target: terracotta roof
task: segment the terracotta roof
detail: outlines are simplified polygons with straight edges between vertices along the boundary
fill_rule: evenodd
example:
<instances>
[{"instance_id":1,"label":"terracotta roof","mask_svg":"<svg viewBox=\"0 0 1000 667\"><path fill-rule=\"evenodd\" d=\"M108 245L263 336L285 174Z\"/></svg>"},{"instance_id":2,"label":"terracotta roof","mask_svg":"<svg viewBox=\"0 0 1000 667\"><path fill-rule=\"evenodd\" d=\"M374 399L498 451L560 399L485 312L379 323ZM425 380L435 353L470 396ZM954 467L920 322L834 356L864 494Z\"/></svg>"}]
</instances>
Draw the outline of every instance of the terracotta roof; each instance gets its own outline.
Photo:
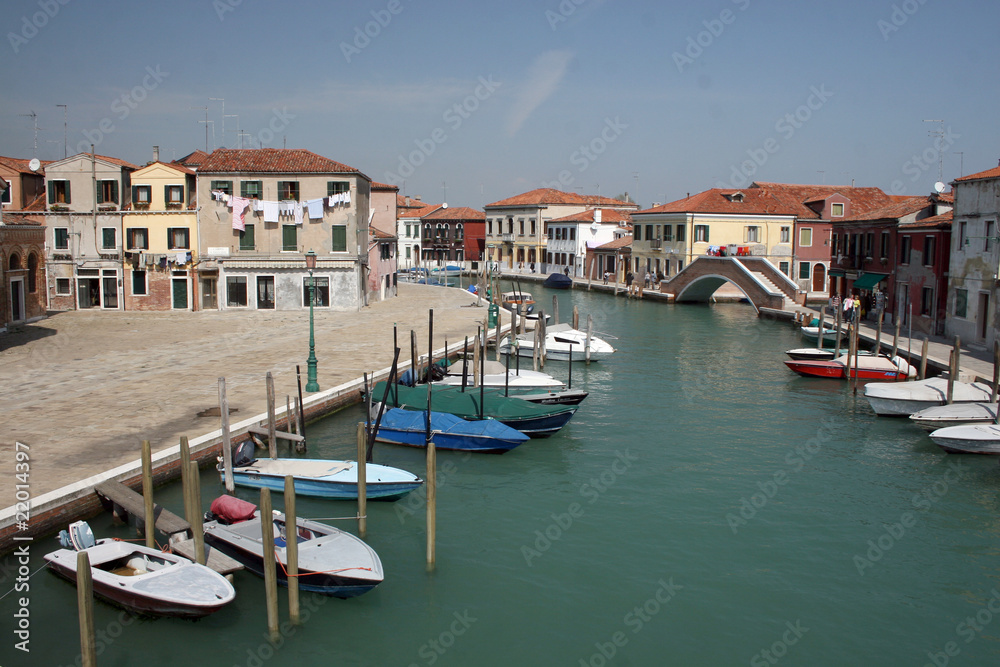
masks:
<instances>
[{"instance_id":1,"label":"terracotta roof","mask_svg":"<svg viewBox=\"0 0 1000 667\"><path fill-rule=\"evenodd\" d=\"M595 250L614 250L626 247L630 247L633 239L632 235L624 235L622 236L595 248Z\"/></svg>"},{"instance_id":2,"label":"terracotta roof","mask_svg":"<svg viewBox=\"0 0 1000 667\"><path fill-rule=\"evenodd\" d=\"M787 197L776 197L769 189L757 188L750 188L739 190L713 188L686 198L641 211L637 211L634 215L653 213L710 213L760 215L784 215L806 217L815 217L815 213L803 204L794 202ZM736 193L743 193L742 201L737 200Z\"/></svg>"},{"instance_id":3,"label":"terracotta roof","mask_svg":"<svg viewBox=\"0 0 1000 667\"><path fill-rule=\"evenodd\" d=\"M436 204L425 204L421 202L421 206L418 208L404 208L398 211L397 218L421 218L432 213L443 205Z\"/></svg>"},{"instance_id":4,"label":"terracotta roof","mask_svg":"<svg viewBox=\"0 0 1000 667\"><path fill-rule=\"evenodd\" d=\"M174 163L189 166L198 167L208 159L208 154L200 150L196 150L191 153L174 161Z\"/></svg>"},{"instance_id":5,"label":"terracotta roof","mask_svg":"<svg viewBox=\"0 0 1000 667\"><path fill-rule=\"evenodd\" d=\"M569 193L549 188L540 188L486 205L486 208L495 207L514 207L558 204L596 206L624 207L638 209L638 205L631 202L626 202L597 195L581 195L573 193Z\"/></svg>"},{"instance_id":6,"label":"terracotta roof","mask_svg":"<svg viewBox=\"0 0 1000 667\"><path fill-rule=\"evenodd\" d=\"M630 212L613 209L605 209L590 209L585 211L572 214L548 221L549 223L556 222L566 222L591 223L594 221L596 210L601 210L601 223L627 224L632 222L632 218Z\"/></svg>"},{"instance_id":7,"label":"terracotta roof","mask_svg":"<svg viewBox=\"0 0 1000 667\"><path fill-rule=\"evenodd\" d=\"M97 154L96 158L115 165L132 169L136 169L139 168L135 165L119 158ZM62 160L51 161L45 164L52 164L66 161L73 158L82 157L89 158L92 154L84 152L69 157Z\"/></svg>"},{"instance_id":8,"label":"terracotta roof","mask_svg":"<svg viewBox=\"0 0 1000 667\"><path fill-rule=\"evenodd\" d=\"M372 181L371 186L371 191L398 191L399 190L398 186Z\"/></svg>"},{"instance_id":9,"label":"terracotta roof","mask_svg":"<svg viewBox=\"0 0 1000 667\"><path fill-rule=\"evenodd\" d=\"M34 172L28 167L30 159L24 159L0 156L0 164L18 172L30 174ZM49 164L53 161L40 161L43 169L45 165Z\"/></svg>"},{"instance_id":10,"label":"terracotta roof","mask_svg":"<svg viewBox=\"0 0 1000 667\"><path fill-rule=\"evenodd\" d=\"M481 211L467 207L438 207L436 210L421 217L424 220L456 220L485 221L485 213Z\"/></svg>"},{"instance_id":11,"label":"terracotta roof","mask_svg":"<svg viewBox=\"0 0 1000 667\"><path fill-rule=\"evenodd\" d=\"M892 202L894 198L888 195L880 189L875 187L865 187L787 184L768 182L755 182L749 187L763 189L780 198L787 198L789 202L803 205L808 212L798 217L819 218L818 214L806 204L822 202L834 195L839 194L850 201L852 215L866 212L886 205Z\"/></svg>"},{"instance_id":12,"label":"terracotta roof","mask_svg":"<svg viewBox=\"0 0 1000 667\"><path fill-rule=\"evenodd\" d=\"M412 209L421 208L427 206L427 203L417 198L404 196L397 193L397 209L407 209L414 208ZM409 199L409 204L407 204L407 199Z\"/></svg>"},{"instance_id":13,"label":"terracotta roof","mask_svg":"<svg viewBox=\"0 0 1000 667\"><path fill-rule=\"evenodd\" d=\"M176 162L170 163L165 163L161 161L147 163L142 169L151 166L155 164L159 164L178 171L195 176L196 171L182 164Z\"/></svg>"},{"instance_id":14,"label":"terracotta roof","mask_svg":"<svg viewBox=\"0 0 1000 667\"><path fill-rule=\"evenodd\" d=\"M900 201L891 203L885 206L865 212L845 217L837 221L866 221L898 219L917 212L931 205L930 197L926 196L912 196Z\"/></svg>"},{"instance_id":15,"label":"terracotta roof","mask_svg":"<svg viewBox=\"0 0 1000 667\"><path fill-rule=\"evenodd\" d=\"M26 216L18 213L4 213L2 217L4 225L17 226L33 226L38 227L43 226L43 222Z\"/></svg>"},{"instance_id":16,"label":"terracotta roof","mask_svg":"<svg viewBox=\"0 0 1000 667\"><path fill-rule=\"evenodd\" d=\"M39 195L22 209L24 211L45 211L46 207L46 193L43 192Z\"/></svg>"},{"instance_id":17,"label":"terracotta roof","mask_svg":"<svg viewBox=\"0 0 1000 667\"><path fill-rule=\"evenodd\" d=\"M255 173L360 173L354 168L318 155L304 149L216 149L198 169L202 173L228 173L232 172Z\"/></svg>"},{"instance_id":18,"label":"terracotta roof","mask_svg":"<svg viewBox=\"0 0 1000 667\"><path fill-rule=\"evenodd\" d=\"M385 231L378 228L373 225L369 225L369 229L370 233L374 238L379 239L392 239L397 238L396 235Z\"/></svg>"},{"instance_id":19,"label":"terracotta roof","mask_svg":"<svg viewBox=\"0 0 1000 667\"><path fill-rule=\"evenodd\" d=\"M1000 166L999 166L986 170L958 178L953 182L962 182L976 180L996 178L1000 178Z\"/></svg>"},{"instance_id":20,"label":"terracotta roof","mask_svg":"<svg viewBox=\"0 0 1000 667\"><path fill-rule=\"evenodd\" d=\"M932 216L908 223L902 223L898 225L898 229L913 229L937 227L949 227L953 221L953 210L948 212L934 216Z\"/></svg>"}]
</instances>

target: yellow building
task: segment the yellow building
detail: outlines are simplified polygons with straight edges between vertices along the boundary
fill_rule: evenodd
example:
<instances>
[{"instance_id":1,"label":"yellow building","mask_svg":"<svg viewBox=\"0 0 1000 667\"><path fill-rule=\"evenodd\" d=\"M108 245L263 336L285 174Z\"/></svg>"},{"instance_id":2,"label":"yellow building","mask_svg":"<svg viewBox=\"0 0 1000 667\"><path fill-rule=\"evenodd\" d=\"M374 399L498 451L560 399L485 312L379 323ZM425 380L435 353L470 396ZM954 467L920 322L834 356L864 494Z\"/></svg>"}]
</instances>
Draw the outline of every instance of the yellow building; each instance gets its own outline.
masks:
<instances>
[{"instance_id":1,"label":"yellow building","mask_svg":"<svg viewBox=\"0 0 1000 667\"><path fill-rule=\"evenodd\" d=\"M214 293L203 297L204 303L195 304L193 298L193 268L197 262L198 230L196 209L195 172L181 165L155 161L132 173L130 203L123 215L123 239L125 271L124 297L126 310L216 309Z\"/></svg>"}]
</instances>

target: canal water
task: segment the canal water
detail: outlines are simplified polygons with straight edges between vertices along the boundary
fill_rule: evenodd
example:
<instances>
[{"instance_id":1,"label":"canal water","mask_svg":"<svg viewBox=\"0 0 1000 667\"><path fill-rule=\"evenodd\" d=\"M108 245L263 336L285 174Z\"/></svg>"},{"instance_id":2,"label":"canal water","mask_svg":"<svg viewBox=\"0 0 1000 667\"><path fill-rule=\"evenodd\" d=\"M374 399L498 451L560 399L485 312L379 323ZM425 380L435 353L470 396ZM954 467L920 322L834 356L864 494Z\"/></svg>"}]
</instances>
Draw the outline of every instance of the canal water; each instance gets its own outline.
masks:
<instances>
[{"instance_id":1,"label":"canal water","mask_svg":"<svg viewBox=\"0 0 1000 667\"><path fill-rule=\"evenodd\" d=\"M569 425L553 438L531 441L502 456L439 452L437 568L426 572L423 497L369 505L369 541L383 560L387 580L370 594L348 601L303 594L304 624L285 632L278 647L267 643L262 581L245 572L236 576L236 603L203 620L135 620L102 602L95 605L100 665L297 665L445 666L540 665L983 665L1000 663L1000 582L998 578L998 467L996 458L946 455L921 431L904 421L876 418L864 400L838 381L798 378L782 364L784 350L803 344L790 324L760 320L747 304L670 306L578 291L555 293L533 286L538 302L548 306L556 293L565 320L575 304L620 351L610 361L574 366L573 383L592 392ZM75 588L43 570L30 579L31 654L20 653L10 631L0 638L0 665L72 665L79 659ZM350 408L310 427L311 456L353 459L359 408ZM376 462L422 472L424 451L378 445ZM349 503L299 499L299 514L313 518L343 517L356 511ZM13 629L18 592L0 601L1 627ZM130 536L104 516L90 522L99 536ZM205 504L222 491L215 473L206 470L201 478ZM158 490L158 501L180 512L179 485ZM31 570L56 543L48 538L31 545ZM2 573L4 591L15 584L9 558ZM553 361L544 370L565 379L567 366ZM355 532L351 520L330 522Z\"/></svg>"}]
</instances>

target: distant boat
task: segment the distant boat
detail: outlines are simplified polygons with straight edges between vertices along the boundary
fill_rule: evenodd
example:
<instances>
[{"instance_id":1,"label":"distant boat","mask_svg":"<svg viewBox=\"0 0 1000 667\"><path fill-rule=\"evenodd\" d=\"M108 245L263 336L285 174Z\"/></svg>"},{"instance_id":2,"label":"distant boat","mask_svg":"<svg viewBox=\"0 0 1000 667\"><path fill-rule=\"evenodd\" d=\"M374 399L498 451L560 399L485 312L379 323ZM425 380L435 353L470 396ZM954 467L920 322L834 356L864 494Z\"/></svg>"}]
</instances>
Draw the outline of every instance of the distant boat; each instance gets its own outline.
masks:
<instances>
[{"instance_id":1,"label":"distant boat","mask_svg":"<svg viewBox=\"0 0 1000 667\"><path fill-rule=\"evenodd\" d=\"M520 315L527 315L532 313L535 306L535 301L530 293L518 290L501 293L500 304L505 309L516 312Z\"/></svg>"},{"instance_id":2,"label":"distant boat","mask_svg":"<svg viewBox=\"0 0 1000 667\"><path fill-rule=\"evenodd\" d=\"M585 331L573 329L567 324L558 324L547 327L545 339L546 358L550 360L563 361L584 361L586 357L586 350L587 336ZM590 343L590 361L596 361L610 358L615 351L613 347L605 341L595 336L591 336ZM533 357L534 332L529 331L516 337L517 341L517 354L522 357ZM509 335L501 340L499 348L500 352L505 355L513 353Z\"/></svg>"},{"instance_id":3,"label":"distant boat","mask_svg":"<svg viewBox=\"0 0 1000 667\"><path fill-rule=\"evenodd\" d=\"M910 415L909 419L919 426L929 430L935 430L951 426L970 424L995 424L997 412L997 403L977 402L961 402L929 407Z\"/></svg>"},{"instance_id":4,"label":"distant boat","mask_svg":"<svg viewBox=\"0 0 1000 667\"><path fill-rule=\"evenodd\" d=\"M917 372L910 364L900 357L889 358L884 356L859 356L856 360L845 355L831 361L788 360L784 362L789 368L798 374L804 376L841 379L854 378L869 380L889 380L914 376Z\"/></svg>"},{"instance_id":5,"label":"distant boat","mask_svg":"<svg viewBox=\"0 0 1000 667\"><path fill-rule=\"evenodd\" d=\"M568 289L572 287L574 281L569 276L562 273L550 273L543 282L543 287L554 289Z\"/></svg>"},{"instance_id":6,"label":"distant boat","mask_svg":"<svg viewBox=\"0 0 1000 667\"><path fill-rule=\"evenodd\" d=\"M298 581L299 589L340 598L356 597L373 589L384 580L382 564L376 552L363 541L351 534L328 525L302 518L296 518L293 533L298 545ZM264 575L261 515L254 505L231 496L223 496L213 501L208 517L214 519L204 524L205 542L241 563L250 571L259 576ZM271 518L274 528L274 544L267 547L274 550L277 563L276 571L278 583L287 587L287 542L290 533L287 518L282 512L274 511Z\"/></svg>"},{"instance_id":7,"label":"distant boat","mask_svg":"<svg viewBox=\"0 0 1000 667\"><path fill-rule=\"evenodd\" d=\"M448 413L431 411L431 434L435 447L439 449L483 453L504 453L529 440L529 436L494 419L474 420L468 421ZM399 408L388 408L383 414L376 437L379 442L415 447L426 447L426 411L412 411Z\"/></svg>"},{"instance_id":8,"label":"distant boat","mask_svg":"<svg viewBox=\"0 0 1000 667\"><path fill-rule=\"evenodd\" d=\"M64 548L45 555L46 565L55 573L73 582L77 582L77 554L84 550L89 556L94 593L107 601L140 615L198 618L216 612L235 598L235 591L229 581L206 566L195 563L181 556L146 547L139 544L110 539L95 540L89 525L79 520L60 533L60 541Z\"/></svg>"},{"instance_id":9,"label":"distant boat","mask_svg":"<svg viewBox=\"0 0 1000 667\"><path fill-rule=\"evenodd\" d=\"M819 325L815 326L805 326L799 328L801 333L806 339L818 340L820 332ZM823 332L824 340L829 340L832 342L835 338L837 332L835 328L830 328L824 325Z\"/></svg>"},{"instance_id":10,"label":"distant boat","mask_svg":"<svg viewBox=\"0 0 1000 667\"><path fill-rule=\"evenodd\" d=\"M350 500L358 498L357 471L357 462L351 461L297 458L255 459L253 452L254 444L249 441L242 444L234 454L233 471L233 480L236 485L253 488L266 488L283 492L285 475L294 477L297 495L334 499ZM396 500L424 484L419 477L405 470L376 464L368 463L366 467L366 497L373 500ZM225 472L221 461L217 467L221 480L225 483Z\"/></svg>"},{"instance_id":11,"label":"distant boat","mask_svg":"<svg viewBox=\"0 0 1000 667\"><path fill-rule=\"evenodd\" d=\"M996 455L1000 454L1000 426L993 424L968 424L964 425L952 426L933 431L930 436L933 441L945 450L951 453L985 454Z\"/></svg>"},{"instance_id":12,"label":"distant boat","mask_svg":"<svg viewBox=\"0 0 1000 667\"><path fill-rule=\"evenodd\" d=\"M948 379L943 377L936 377L923 380L903 383L875 383L865 386L865 395L876 414L883 416L907 416L933 406L946 404ZM984 383L975 382L971 383L955 381L953 387L953 403L992 401L992 388Z\"/></svg>"}]
</instances>

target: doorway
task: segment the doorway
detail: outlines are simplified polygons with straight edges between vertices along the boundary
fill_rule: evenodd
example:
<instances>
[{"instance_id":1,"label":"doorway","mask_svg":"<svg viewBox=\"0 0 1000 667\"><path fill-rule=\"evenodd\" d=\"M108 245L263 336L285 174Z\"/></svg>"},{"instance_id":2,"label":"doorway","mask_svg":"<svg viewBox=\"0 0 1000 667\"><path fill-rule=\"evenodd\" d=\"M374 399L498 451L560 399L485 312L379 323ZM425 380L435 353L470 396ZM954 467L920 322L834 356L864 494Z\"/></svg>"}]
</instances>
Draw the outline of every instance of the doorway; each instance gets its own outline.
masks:
<instances>
[{"instance_id":1,"label":"doorway","mask_svg":"<svg viewBox=\"0 0 1000 667\"><path fill-rule=\"evenodd\" d=\"M22 321L26 319L24 299L23 279L19 278L17 279L12 279L10 283L10 295L12 322Z\"/></svg>"},{"instance_id":2,"label":"doorway","mask_svg":"<svg viewBox=\"0 0 1000 667\"><path fill-rule=\"evenodd\" d=\"M275 297L274 276L257 276L257 309L275 309Z\"/></svg>"},{"instance_id":3,"label":"doorway","mask_svg":"<svg viewBox=\"0 0 1000 667\"><path fill-rule=\"evenodd\" d=\"M215 277L201 278L202 291L201 289L202 299L202 310L213 310L217 309L217 281Z\"/></svg>"},{"instance_id":4,"label":"doorway","mask_svg":"<svg viewBox=\"0 0 1000 667\"><path fill-rule=\"evenodd\" d=\"M989 329L989 322L988 318L989 310L989 294L985 292L980 292L979 297L977 326L977 336L980 341L985 341Z\"/></svg>"},{"instance_id":5,"label":"doorway","mask_svg":"<svg viewBox=\"0 0 1000 667\"><path fill-rule=\"evenodd\" d=\"M187 278L175 278L172 278L172 309L182 309L186 310L188 307L188 283Z\"/></svg>"},{"instance_id":6,"label":"doorway","mask_svg":"<svg viewBox=\"0 0 1000 667\"><path fill-rule=\"evenodd\" d=\"M813 275L813 280L812 291L817 292L823 292L824 290L826 279L826 266L820 263L814 264Z\"/></svg>"}]
</instances>

